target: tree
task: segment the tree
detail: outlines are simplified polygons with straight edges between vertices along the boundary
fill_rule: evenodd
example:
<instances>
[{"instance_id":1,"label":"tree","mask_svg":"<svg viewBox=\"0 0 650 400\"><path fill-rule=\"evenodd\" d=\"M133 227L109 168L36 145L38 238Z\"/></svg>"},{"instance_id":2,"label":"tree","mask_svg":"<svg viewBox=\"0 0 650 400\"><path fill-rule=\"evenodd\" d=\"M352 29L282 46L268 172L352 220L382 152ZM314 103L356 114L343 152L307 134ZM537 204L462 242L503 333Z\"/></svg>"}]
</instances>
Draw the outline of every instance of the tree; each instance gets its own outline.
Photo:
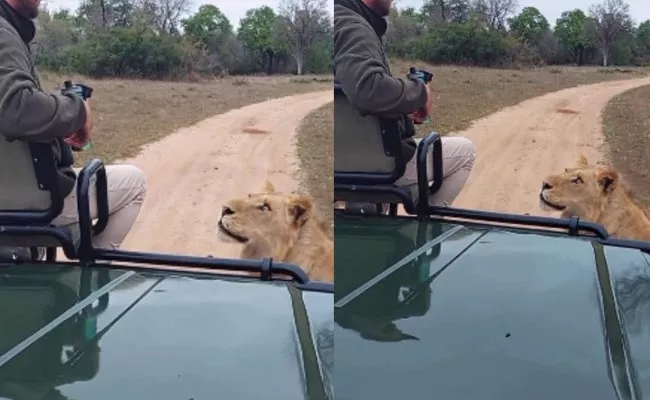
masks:
<instances>
[{"instance_id":1,"label":"tree","mask_svg":"<svg viewBox=\"0 0 650 400\"><path fill-rule=\"evenodd\" d=\"M78 32L75 28L75 20L70 15L69 10L61 10L55 13L51 14L46 10L41 10L37 18L37 34L34 42L32 46L32 52L35 58L40 64L53 69L61 69L65 67L66 63L66 53L78 42L79 38Z\"/></svg>"},{"instance_id":2,"label":"tree","mask_svg":"<svg viewBox=\"0 0 650 400\"><path fill-rule=\"evenodd\" d=\"M549 24L547 20L536 7L525 7L517 16L513 17L508 20L511 32L519 39L524 41L532 45L537 45L541 40L543 36L549 28Z\"/></svg>"},{"instance_id":3,"label":"tree","mask_svg":"<svg viewBox=\"0 0 650 400\"><path fill-rule=\"evenodd\" d=\"M133 16L135 9L135 5L132 1L128 0L112 0L111 5L112 10L114 15L114 25L118 27L122 27L124 28L133 26L134 21Z\"/></svg>"},{"instance_id":4,"label":"tree","mask_svg":"<svg viewBox=\"0 0 650 400\"><path fill-rule=\"evenodd\" d=\"M420 10L420 14L421 18L425 25L429 26L446 23L446 0L425 0Z\"/></svg>"},{"instance_id":5,"label":"tree","mask_svg":"<svg viewBox=\"0 0 650 400\"><path fill-rule=\"evenodd\" d=\"M420 22L420 17L413 8L408 8L400 10L393 8L390 13L387 19L388 23L388 28L386 34L385 43L387 51L400 57L411 58L414 56L411 44L415 42L424 34L424 30Z\"/></svg>"},{"instance_id":6,"label":"tree","mask_svg":"<svg viewBox=\"0 0 650 400\"><path fill-rule=\"evenodd\" d=\"M594 25L594 33L603 58L603 66L607 66L611 47L615 40L632 27L632 21L629 12L629 5L623 0L604 0L603 3L597 4L590 7L589 12Z\"/></svg>"},{"instance_id":7,"label":"tree","mask_svg":"<svg viewBox=\"0 0 650 400\"><path fill-rule=\"evenodd\" d=\"M262 67L266 69L268 74L271 74L273 70L273 64L276 56L284 47L277 39L277 29L278 17L274 11L269 6L260 6L262 7L248 10L240 22L240 26L236 35L241 41L248 52L257 58L261 60Z\"/></svg>"},{"instance_id":8,"label":"tree","mask_svg":"<svg viewBox=\"0 0 650 400\"><path fill-rule=\"evenodd\" d=\"M232 35L232 26L226 16L215 6L210 4L206 4L200 6L197 12L192 16L181 21L185 33L189 38L208 50L213 51L225 42L229 35Z\"/></svg>"},{"instance_id":9,"label":"tree","mask_svg":"<svg viewBox=\"0 0 650 400\"><path fill-rule=\"evenodd\" d=\"M278 30L280 37L286 41L296 62L297 70L297 75L302 75L305 62L307 59L310 47L315 43L320 36L327 34L331 27L331 21L328 14L327 0L283 0L279 10L280 17L278 25Z\"/></svg>"},{"instance_id":10,"label":"tree","mask_svg":"<svg viewBox=\"0 0 650 400\"><path fill-rule=\"evenodd\" d=\"M569 11L564 11L556 21L554 32L560 43L564 48L570 51L573 61L580 65L583 63L585 49L590 45L590 41L587 36L587 16L581 9L576 9Z\"/></svg>"},{"instance_id":11,"label":"tree","mask_svg":"<svg viewBox=\"0 0 650 400\"><path fill-rule=\"evenodd\" d=\"M148 10L156 26L160 31L171 34L177 34L182 15L186 14L189 9L190 4L189 0L141 0L144 4L144 8Z\"/></svg>"},{"instance_id":12,"label":"tree","mask_svg":"<svg viewBox=\"0 0 650 400\"><path fill-rule=\"evenodd\" d=\"M448 5L447 18L450 23L466 23L470 20L471 5L469 0L448 0L447 3Z\"/></svg>"},{"instance_id":13,"label":"tree","mask_svg":"<svg viewBox=\"0 0 650 400\"><path fill-rule=\"evenodd\" d=\"M420 14L424 23L430 25L452 23L464 23L468 21L471 7L470 0L426 0L420 10Z\"/></svg>"},{"instance_id":14,"label":"tree","mask_svg":"<svg viewBox=\"0 0 650 400\"><path fill-rule=\"evenodd\" d=\"M110 10L107 10L107 6L104 0L83 0L80 5L77 11L77 14L81 22L92 30L105 29L111 26L111 21Z\"/></svg>"},{"instance_id":15,"label":"tree","mask_svg":"<svg viewBox=\"0 0 650 400\"><path fill-rule=\"evenodd\" d=\"M644 64L650 62L650 20L646 20L640 24L637 28L636 33L636 43L639 60Z\"/></svg>"},{"instance_id":16,"label":"tree","mask_svg":"<svg viewBox=\"0 0 650 400\"><path fill-rule=\"evenodd\" d=\"M505 24L507 20L507 17L513 13L517 7L517 0L474 0L472 7L472 11L475 19L484 20L490 28L501 30L505 29Z\"/></svg>"}]
</instances>

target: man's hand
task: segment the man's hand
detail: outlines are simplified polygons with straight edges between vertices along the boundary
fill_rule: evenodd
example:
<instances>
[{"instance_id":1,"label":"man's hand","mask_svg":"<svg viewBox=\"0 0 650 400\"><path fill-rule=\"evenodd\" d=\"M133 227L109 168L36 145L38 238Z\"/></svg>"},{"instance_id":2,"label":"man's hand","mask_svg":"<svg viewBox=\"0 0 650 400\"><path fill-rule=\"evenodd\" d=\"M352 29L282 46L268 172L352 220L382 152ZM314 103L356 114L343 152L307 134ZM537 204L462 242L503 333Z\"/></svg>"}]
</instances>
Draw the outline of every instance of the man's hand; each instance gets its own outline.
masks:
<instances>
[{"instance_id":1,"label":"man's hand","mask_svg":"<svg viewBox=\"0 0 650 400\"><path fill-rule=\"evenodd\" d=\"M413 120L414 124L422 124L427 118L430 114L432 107L432 100L431 91L428 85L425 83L425 88L427 96L425 106L407 115Z\"/></svg>"},{"instance_id":2,"label":"man's hand","mask_svg":"<svg viewBox=\"0 0 650 400\"><path fill-rule=\"evenodd\" d=\"M74 149L81 149L89 140L92 129L92 116L89 101L91 100L88 99L83 102L85 108L86 114L86 121L83 127L78 131L73 133L69 136L63 140Z\"/></svg>"}]
</instances>

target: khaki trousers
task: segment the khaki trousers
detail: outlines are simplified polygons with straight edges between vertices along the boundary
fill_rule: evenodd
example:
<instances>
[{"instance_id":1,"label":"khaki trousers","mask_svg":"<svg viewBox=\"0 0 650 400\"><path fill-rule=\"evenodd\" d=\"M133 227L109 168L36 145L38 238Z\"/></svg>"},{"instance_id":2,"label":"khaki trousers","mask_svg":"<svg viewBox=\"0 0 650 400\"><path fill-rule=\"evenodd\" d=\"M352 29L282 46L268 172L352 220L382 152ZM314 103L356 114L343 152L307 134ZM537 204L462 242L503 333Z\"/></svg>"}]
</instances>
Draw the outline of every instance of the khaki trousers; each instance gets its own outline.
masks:
<instances>
[{"instance_id":1,"label":"khaki trousers","mask_svg":"<svg viewBox=\"0 0 650 400\"><path fill-rule=\"evenodd\" d=\"M107 226L102 233L93 238L93 246L98 248L111 249L119 248L136 220L146 193L146 179L144 173L137 167L130 165L106 165L108 197L109 219ZM52 223L60 226L68 226L74 230L78 226L79 218L77 208L76 184L74 190L65 199L62 213ZM97 218L96 193L93 178L89 193L91 218ZM74 169L78 175L80 169Z\"/></svg>"},{"instance_id":2,"label":"khaki trousers","mask_svg":"<svg viewBox=\"0 0 650 400\"><path fill-rule=\"evenodd\" d=\"M461 191L465 184L473 167L475 156L475 146L469 139L462 137L452 137L441 137L443 166L443 181L442 185L438 191L429 197L429 204L437 206L450 206ZM416 155L407 163L404 175L394 183L398 185L408 185L417 183L417 166ZM427 173L429 177L433 177L433 167L431 157L431 148L429 148L429 154L427 158ZM417 144L422 139L416 139Z\"/></svg>"}]
</instances>

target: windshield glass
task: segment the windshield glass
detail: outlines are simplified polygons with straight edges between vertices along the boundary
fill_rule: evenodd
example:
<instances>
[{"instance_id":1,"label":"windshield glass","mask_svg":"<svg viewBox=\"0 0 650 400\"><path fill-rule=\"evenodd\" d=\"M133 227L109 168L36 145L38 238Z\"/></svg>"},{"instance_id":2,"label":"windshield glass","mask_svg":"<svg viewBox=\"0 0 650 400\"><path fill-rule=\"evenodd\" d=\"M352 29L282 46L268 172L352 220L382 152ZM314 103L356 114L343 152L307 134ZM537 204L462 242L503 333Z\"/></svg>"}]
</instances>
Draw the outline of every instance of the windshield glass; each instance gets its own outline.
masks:
<instances>
[{"instance_id":1,"label":"windshield glass","mask_svg":"<svg viewBox=\"0 0 650 400\"><path fill-rule=\"evenodd\" d=\"M596 240L553 233L525 232L477 225L442 223L430 220L367 217L337 219L335 226L337 268L354 271L336 276L335 326L337 369L337 398L395 399L405 392L416 398L429 398L433 386L439 398L481 398L487 392L490 398L509 399L539 399L562 398L569 392L580 398L599 399L616 398L616 386L626 382L631 371L642 376L650 351L642 317L646 304L648 256L639 250L601 244ZM645 393L648 382L641 377L637 382ZM474 384L465 384L470 375Z\"/></svg>"},{"instance_id":2,"label":"windshield glass","mask_svg":"<svg viewBox=\"0 0 650 400\"><path fill-rule=\"evenodd\" d=\"M37 266L21 265L4 268L0 291L0 322L4 327L0 332L0 399L89 399L94 400L124 398L186 399L195 398L302 398L306 390L320 384L320 390L332 391L308 371L330 373L332 357L332 294L300 291L284 283L251 281L244 278L216 278L196 277L186 272L142 272L128 266L111 269L103 265L82 268L71 264L42 264ZM312 338L318 365L306 363L305 338Z\"/></svg>"}]
</instances>

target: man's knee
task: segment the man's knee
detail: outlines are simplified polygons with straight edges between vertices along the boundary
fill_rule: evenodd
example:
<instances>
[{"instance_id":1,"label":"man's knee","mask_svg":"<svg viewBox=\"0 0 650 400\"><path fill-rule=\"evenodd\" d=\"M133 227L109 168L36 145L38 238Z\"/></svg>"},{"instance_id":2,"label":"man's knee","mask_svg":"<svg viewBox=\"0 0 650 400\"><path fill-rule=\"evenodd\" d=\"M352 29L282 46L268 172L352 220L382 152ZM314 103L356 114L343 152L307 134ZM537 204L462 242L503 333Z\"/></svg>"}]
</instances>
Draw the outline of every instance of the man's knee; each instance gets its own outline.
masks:
<instances>
[{"instance_id":1,"label":"man's knee","mask_svg":"<svg viewBox=\"0 0 650 400\"><path fill-rule=\"evenodd\" d=\"M443 157L450 157L462 159L463 168L472 168L476 157L476 148L473 142L469 138L458 136L448 137L443 138Z\"/></svg>"},{"instance_id":2,"label":"man's knee","mask_svg":"<svg viewBox=\"0 0 650 400\"><path fill-rule=\"evenodd\" d=\"M144 173L141 169L133 165L127 164L120 164L116 165L111 165L107 166L107 174L109 190L114 189L128 190L131 194L132 201L142 201L146 195L147 187L146 175Z\"/></svg>"},{"instance_id":3,"label":"man's knee","mask_svg":"<svg viewBox=\"0 0 650 400\"><path fill-rule=\"evenodd\" d=\"M147 189L147 185L146 176L144 172L139 168L133 165L127 165L130 178L134 181L135 200L142 201L146 195Z\"/></svg>"},{"instance_id":4,"label":"man's knee","mask_svg":"<svg viewBox=\"0 0 650 400\"><path fill-rule=\"evenodd\" d=\"M463 137L461 137L462 141L462 150L463 154L465 154L467 158L467 166L472 167L474 163L476 156L476 148L474 144L470 139Z\"/></svg>"}]
</instances>

